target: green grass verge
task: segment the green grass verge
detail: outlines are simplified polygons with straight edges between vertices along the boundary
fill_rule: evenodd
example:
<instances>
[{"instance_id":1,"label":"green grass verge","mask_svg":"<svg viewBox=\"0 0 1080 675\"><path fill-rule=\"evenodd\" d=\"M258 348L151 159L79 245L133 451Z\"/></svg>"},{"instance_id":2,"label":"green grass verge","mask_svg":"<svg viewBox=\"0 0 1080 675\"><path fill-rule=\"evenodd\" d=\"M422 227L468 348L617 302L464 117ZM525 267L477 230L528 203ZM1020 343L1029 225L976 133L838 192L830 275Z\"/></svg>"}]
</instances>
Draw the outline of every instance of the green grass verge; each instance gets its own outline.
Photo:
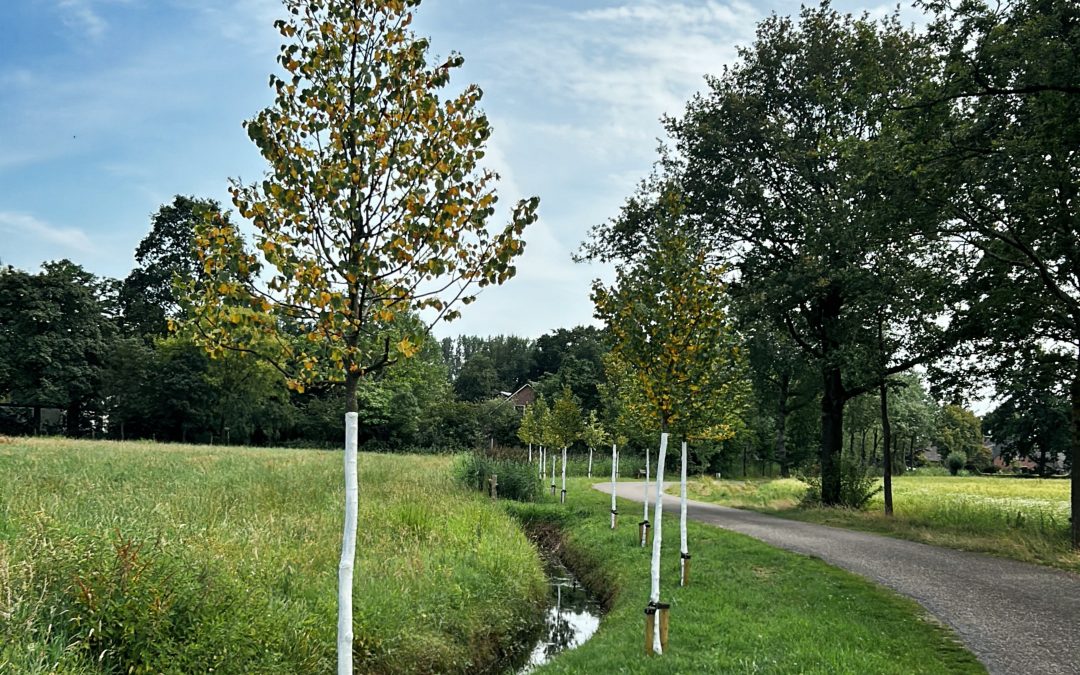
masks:
<instances>
[{"instance_id":1,"label":"green grass verge","mask_svg":"<svg viewBox=\"0 0 1080 675\"><path fill-rule=\"evenodd\" d=\"M690 497L698 500L760 511L792 519L863 530L940 546L988 553L1080 572L1080 554L1071 550L1069 534L1069 508L1070 488L1069 481L1003 477L906 476L894 477L894 518L884 516L882 494L875 496L865 511L828 508L799 508L799 502L807 486L796 479L718 480L708 477L692 480L688 487Z\"/></svg>"},{"instance_id":2,"label":"green grass verge","mask_svg":"<svg viewBox=\"0 0 1080 675\"><path fill-rule=\"evenodd\" d=\"M773 548L742 535L691 522L688 531L692 562L692 586L678 588L678 505L672 499L665 502L661 600L671 604L669 649L662 657L644 657L644 609L648 598L650 553L636 542L641 504L619 501L620 521L616 531L609 528L610 497L592 490L587 479L573 479L567 504L508 504L507 509L530 528L544 523L561 530L565 558L588 586L599 592L609 608L596 635L582 646L559 656L538 673L905 673L969 673L986 672L973 656L957 643L952 633L930 620L916 603L818 560Z\"/></svg>"},{"instance_id":3,"label":"green grass verge","mask_svg":"<svg viewBox=\"0 0 1080 675\"><path fill-rule=\"evenodd\" d=\"M325 673L335 670L336 580L342 522L341 453L50 440L15 440L0 447L0 672L118 673L122 672ZM534 630L547 594L541 563L514 521L489 502L452 484L447 457L360 455L361 490L355 598L356 672L469 673L498 669L508 660L505 651Z\"/></svg>"}]
</instances>

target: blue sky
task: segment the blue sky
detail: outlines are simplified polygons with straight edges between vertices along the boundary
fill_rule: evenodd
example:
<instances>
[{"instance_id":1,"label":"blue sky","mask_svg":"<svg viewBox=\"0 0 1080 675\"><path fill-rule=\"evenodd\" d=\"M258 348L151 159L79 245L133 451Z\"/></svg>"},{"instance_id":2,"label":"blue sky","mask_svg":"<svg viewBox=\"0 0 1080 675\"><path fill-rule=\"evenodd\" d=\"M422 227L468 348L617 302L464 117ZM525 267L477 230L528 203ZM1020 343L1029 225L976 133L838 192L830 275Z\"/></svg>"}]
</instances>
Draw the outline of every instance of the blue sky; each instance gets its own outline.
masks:
<instances>
[{"instance_id":1,"label":"blue sky","mask_svg":"<svg viewBox=\"0 0 1080 675\"><path fill-rule=\"evenodd\" d=\"M268 79L280 40L271 23L281 14L280 0L3 0L0 16L5 38L0 41L0 262L34 270L43 260L69 258L102 276L125 277L154 210L178 193L212 197L228 205L226 189L230 176L252 181L262 175L263 164L240 124L269 102ZM663 113L678 115L689 98L704 87L703 77L733 60L736 46L751 41L755 23L769 13L797 13L799 3L702 0L426 0L417 13L416 32L431 37L434 54L460 51L467 60L452 89L474 81L485 90L484 107L495 128L487 160L502 176L499 192L505 204L533 194L541 197L541 220L525 235L528 245L516 278L501 288L487 290L460 320L438 329L439 335L511 333L534 337L554 328L590 322L589 283L611 270L573 263L570 258L591 226L612 216L655 160ZM892 5L834 3L839 9L883 13Z\"/></svg>"}]
</instances>

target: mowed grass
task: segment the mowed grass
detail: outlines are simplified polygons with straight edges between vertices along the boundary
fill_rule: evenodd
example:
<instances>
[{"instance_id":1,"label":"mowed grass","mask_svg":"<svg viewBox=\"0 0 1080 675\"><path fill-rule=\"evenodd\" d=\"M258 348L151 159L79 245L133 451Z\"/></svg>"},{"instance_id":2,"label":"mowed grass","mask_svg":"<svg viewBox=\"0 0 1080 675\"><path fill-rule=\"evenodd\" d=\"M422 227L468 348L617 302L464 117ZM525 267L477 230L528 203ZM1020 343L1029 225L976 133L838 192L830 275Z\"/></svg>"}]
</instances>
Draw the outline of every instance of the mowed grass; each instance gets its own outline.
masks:
<instances>
[{"instance_id":1,"label":"mowed grass","mask_svg":"<svg viewBox=\"0 0 1080 675\"><path fill-rule=\"evenodd\" d=\"M336 586L342 524L342 455L336 452L201 447L142 443L83 442L52 440L16 440L0 446L0 673L119 673L123 672L326 673L335 670ZM505 651L534 630L547 591L538 557L513 520L487 500L454 486L449 477L449 457L360 455L360 520L354 600L356 672L496 672L506 660Z\"/></svg>"},{"instance_id":2,"label":"mowed grass","mask_svg":"<svg viewBox=\"0 0 1080 675\"><path fill-rule=\"evenodd\" d=\"M956 642L953 634L927 618L918 605L856 576L827 565L818 560L773 548L748 537L690 521L689 544L692 560L691 586L678 588L679 536L677 500L665 500L660 601L671 603L669 646L664 656L644 656L644 611L648 598L651 548L641 549L636 538L642 505L620 500L618 529L609 528L610 497L591 489L589 480L577 478L571 482L567 504L509 505L509 509L529 527L557 526L562 531L566 557L588 586L601 592L610 608L595 635L582 646L560 655L537 673L791 673L854 674L971 673L986 672L973 656Z\"/></svg>"},{"instance_id":3,"label":"mowed grass","mask_svg":"<svg viewBox=\"0 0 1080 675\"><path fill-rule=\"evenodd\" d=\"M884 516L883 496L879 493L864 511L824 508L799 508L799 502L807 486L797 479L719 480L708 477L693 480L687 488L692 499L766 512L789 518L836 526L860 529L952 548L991 553L1020 560L1080 571L1080 555L1071 550L1069 538L1069 510L1070 486L1068 480L996 477L904 475L893 479L894 518Z\"/></svg>"}]
</instances>

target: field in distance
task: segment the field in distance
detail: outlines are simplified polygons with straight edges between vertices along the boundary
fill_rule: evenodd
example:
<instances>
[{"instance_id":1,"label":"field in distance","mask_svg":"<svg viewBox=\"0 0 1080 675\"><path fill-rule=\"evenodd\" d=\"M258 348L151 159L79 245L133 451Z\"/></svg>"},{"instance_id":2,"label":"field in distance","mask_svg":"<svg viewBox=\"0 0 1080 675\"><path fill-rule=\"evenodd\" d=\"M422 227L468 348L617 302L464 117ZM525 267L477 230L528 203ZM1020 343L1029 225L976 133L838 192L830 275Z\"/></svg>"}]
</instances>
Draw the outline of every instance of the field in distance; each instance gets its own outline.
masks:
<instances>
[{"instance_id":1,"label":"field in distance","mask_svg":"<svg viewBox=\"0 0 1080 675\"><path fill-rule=\"evenodd\" d=\"M884 516L882 494L875 495L865 512L846 509L800 508L799 504L807 485L796 479L719 480L709 477L695 478L688 487L690 497L698 500L754 510L805 521L870 531L952 548L991 553L1020 560L1080 571L1080 556L1069 548L1069 480L1001 477L904 475L893 478L895 516L891 519Z\"/></svg>"}]
</instances>

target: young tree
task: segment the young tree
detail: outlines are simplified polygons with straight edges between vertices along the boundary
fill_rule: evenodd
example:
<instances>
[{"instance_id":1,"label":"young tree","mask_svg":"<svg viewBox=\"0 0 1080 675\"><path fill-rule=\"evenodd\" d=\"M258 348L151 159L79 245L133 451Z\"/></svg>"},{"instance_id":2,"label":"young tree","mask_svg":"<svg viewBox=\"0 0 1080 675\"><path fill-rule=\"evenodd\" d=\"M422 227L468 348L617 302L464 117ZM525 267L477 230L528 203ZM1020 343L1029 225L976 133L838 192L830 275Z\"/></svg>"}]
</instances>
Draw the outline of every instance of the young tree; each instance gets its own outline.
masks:
<instances>
[{"instance_id":1,"label":"young tree","mask_svg":"<svg viewBox=\"0 0 1080 675\"><path fill-rule=\"evenodd\" d=\"M589 450L588 470L587 474L590 479L592 476L593 454L595 448L605 445L609 440L609 435L601 423L595 410L590 410L588 417L584 424L581 435L583 441Z\"/></svg>"},{"instance_id":2,"label":"young tree","mask_svg":"<svg viewBox=\"0 0 1080 675\"><path fill-rule=\"evenodd\" d=\"M523 442L528 444L528 462L532 463L533 444L538 442L539 429L537 422L537 408L535 404L526 407L522 415L518 431L518 438Z\"/></svg>"},{"instance_id":3,"label":"young tree","mask_svg":"<svg viewBox=\"0 0 1080 675\"><path fill-rule=\"evenodd\" d=\"M582 432L582 412L579 404L569 387L564 387L559 396L553 403L549 420L553 447L562 447L561 476L562 480L561 501L565 503L566 491L566 467L568 446L580 439Z\"/></svg>"},{"instance_id":4,"label":"young tree","mask_svg":"<svg viewBox=\"0 0 1080 675\"><path fill-rule=\"evenodd\" d=\"M352 572L355 542L356 486L356 392L361 380L416 352L417 337L406 335L392 342L389 328L398 314L415 311L427 319L423 328L458 315L455 305L472 302L474 288L506 282L515 272L512 260L523 251L522 230L535 219L536 198L517 203L505 228L492 232L487 224L495 212L494 174L479 167L491 129L479 106L482 92L474 84L451 96L440 95L463 60L457 53L438 63L429 63L427 42L409 30L418 0L284 0L289 17L274 24L285 39L277 60L284 72L270 76L275 101L245 124L249 136L271 167L265 179L252 185L234 181L230 193L240 216L253 222L256 254L244 248L239 229L222 217L208 219L196 232L196 246L203 276L193 295L192 321L207 348L216 354L226 349L255 352L278 367L297 391L314 382L342 383L346 401L346 521L339 574L339 673L352 672ZM254 340L259 333L273 338L273 350Z\"/></svg>"},{"instance_id":5,"label":"young tree","mask_svg":"<svg viewBox=\"0 0 1080 675\"><path fill-rule=\"evenodd\" d=\"M679 196L673 189L661 195L661 207L655 211L654 236L636 263L619 270L613 288L594 281L593 294L597 317L604 321L612 340L612 353L619 375L619 391L626 396L628 408L660 429L661 435L657 466L650 602L659 603L664 464L669 433L718 437L728 437L746 400L749 387L742 350L727 314L727 299L720 266L682 232L683 211ZM660 654L659 627L654 632L654 651Z\"/></svg>"}]
</instances>

